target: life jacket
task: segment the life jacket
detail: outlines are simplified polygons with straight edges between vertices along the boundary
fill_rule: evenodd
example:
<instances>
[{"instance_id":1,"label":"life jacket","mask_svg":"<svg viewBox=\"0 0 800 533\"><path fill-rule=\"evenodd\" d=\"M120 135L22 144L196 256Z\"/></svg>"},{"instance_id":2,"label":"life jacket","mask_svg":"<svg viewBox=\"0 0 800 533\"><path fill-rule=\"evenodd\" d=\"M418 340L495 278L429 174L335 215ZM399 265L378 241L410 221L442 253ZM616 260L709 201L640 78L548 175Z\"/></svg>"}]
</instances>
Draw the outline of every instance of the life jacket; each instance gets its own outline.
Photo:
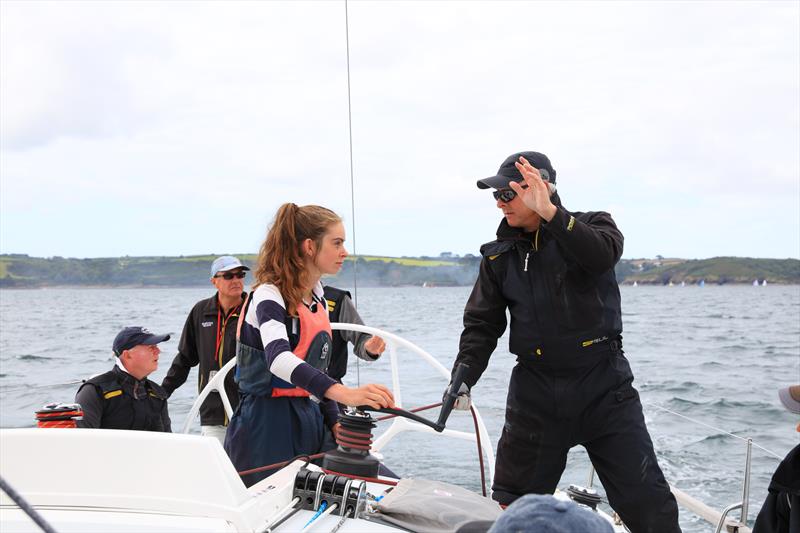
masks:
<instances>
[{"instance_id":1,"label":"life jacket","mask_svg":"<svg viewBox=\"0 0 800 533\"><path fill-rule=\"evenodd\" d=\"M302 305L298 306L298 317L287 316L285 324L291 350L294 355L322 372L326 372L329 364L332 344L332 335L326 302L314 295L311 306ZM247 394L266 395L273 397L310 397L308 392L272 374L267 366L265 351L245 344L241 341L241 328L247 314L252 298L252 291L248 296L241 312L237 329L237 371L236 380L239 386L240 392Z\"/></svg>"},{"instance_id":2,"label":"life jacket","mask_svg":"<svg viewBox=\"0 0 800 533\"><path fill-rule=\"evenodd\" d=\"M88 386L94 387L102 401L103 408L100 428L157 431L167 431L162 418L162 411L167 399L166 391L156 383L148 379L139 381L115 367L110 371L85 381L81 388Z\"/></svg>"},{"instance_id":3,"label":"life jacket","mask_svg":"<svg viewBox=\"0 0 800 533\"><path fill-rule=\"evenodd\" d=\"M329 367L328 368L328 375L340 382L347 370L348 354L349 356L347 342L342 335L337 333L333 338ZM328 286L324 286L324 295L327 303L329 315L329 320L331 323L340 322L341 304L344 296L351 298L350 292L344 290Z\"/></svg>"}]
</instances>

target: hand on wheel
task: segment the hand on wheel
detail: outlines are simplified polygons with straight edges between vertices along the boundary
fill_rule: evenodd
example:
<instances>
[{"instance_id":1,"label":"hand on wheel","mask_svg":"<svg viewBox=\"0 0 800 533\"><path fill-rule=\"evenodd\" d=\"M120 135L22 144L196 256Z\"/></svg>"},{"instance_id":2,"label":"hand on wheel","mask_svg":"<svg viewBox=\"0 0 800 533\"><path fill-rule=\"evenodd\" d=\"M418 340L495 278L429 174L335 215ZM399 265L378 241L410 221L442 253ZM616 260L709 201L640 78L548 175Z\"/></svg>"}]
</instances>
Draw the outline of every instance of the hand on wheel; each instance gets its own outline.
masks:
<instances>
[{"instance_id":1,"label":"hand on wheel","mask_svg":"<svg viewBox=\"0 0 800 533\"><path fill-rule=\"evenodd\" d=\"M345 405L355 407L365 405L378 409L385 407L391 408L395 407L392 393L387 387L377 384L369 384L356 388L352 388L339 384L335 384L328 389L325 395L328 398Z\"/></svg>"}]
</instances>

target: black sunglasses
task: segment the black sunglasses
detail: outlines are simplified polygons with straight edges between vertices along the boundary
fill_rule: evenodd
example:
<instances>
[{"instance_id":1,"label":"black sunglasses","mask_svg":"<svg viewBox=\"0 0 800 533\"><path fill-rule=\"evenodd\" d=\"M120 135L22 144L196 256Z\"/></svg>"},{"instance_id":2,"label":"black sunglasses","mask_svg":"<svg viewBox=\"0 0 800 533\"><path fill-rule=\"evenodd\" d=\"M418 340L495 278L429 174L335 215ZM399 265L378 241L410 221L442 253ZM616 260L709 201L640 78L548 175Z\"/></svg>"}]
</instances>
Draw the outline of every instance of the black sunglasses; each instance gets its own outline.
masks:
<instances>
[{"instance_id":1,"label":"black sunglasses","mask_svg":"<svg viewBox=\"0 0 800 533\"><path fill-rule=\"evenodd\" d=\"M246 275L245 271L234 272L226 272L222 274L218 274L213 277L218 278L222 278L226 280L231 280L235 278L239 279L243 279Z\"/></svg>"},{"instance_id":2,"label":"black sunglasses","mask_svg":"<svg viewBox=\"0 0 800 533\"><path fill-rule=\"evenodd\" d=\"M513 189L507 188L493 191L493 196L496 201L498 200L508 203L512 201L517 195L517 194ZM528 188L527 184L522 184L522 189L526 189Z\"/></svg>"}]
</instances>

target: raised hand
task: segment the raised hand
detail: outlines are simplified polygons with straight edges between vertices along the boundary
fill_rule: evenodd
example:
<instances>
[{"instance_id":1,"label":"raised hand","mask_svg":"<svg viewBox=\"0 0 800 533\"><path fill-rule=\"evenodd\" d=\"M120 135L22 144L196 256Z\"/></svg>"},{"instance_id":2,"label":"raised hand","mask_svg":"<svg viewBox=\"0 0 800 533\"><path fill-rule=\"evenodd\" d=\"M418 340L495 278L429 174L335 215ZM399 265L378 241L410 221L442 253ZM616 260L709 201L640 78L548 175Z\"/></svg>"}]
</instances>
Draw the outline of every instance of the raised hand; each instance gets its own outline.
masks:
<instances>
[{"instance_id":1,"label":"raised hand","mask_svg":"<svg viewBox=\"0 0 800 533\"><path fill-rule=\"evenodd\" d=\"M509 184L510 188L518 195L526 206L548 222L552 219L555 214L557 209L550 199L550 190L547 183L542 178L539 170L532 166L524 157L520 156L519 161L515 162L515 165L522 175L525 183L528 187L523 187L521 183L511 181Z\"/></svg>"},{"instance_id":2,"label":"raised hand","mask_svg":"<svg viewBox=\"0 0 800 533\"><path fill-rule=\"evenodd\" d=\"M362 405L367 405L373 408L378 409L385 407L395 408L393 394L387 387L377 384L369 384L356 388L351 388L337 383L331 386L324 395L328 398L342 404L355 407Z\"/></svg>"},{"instance_id":3,"label":"raised hand","mask_svg":"<svg viewBox=\"0 0 800 533\"><path fill-rule=\"evenodd\" d=\"M386 347L385 342L381 337L377 336L373 336L366 341L364 346L367 352L371 355L376 357L382 354Z\"/></svg>"}]
</instances>

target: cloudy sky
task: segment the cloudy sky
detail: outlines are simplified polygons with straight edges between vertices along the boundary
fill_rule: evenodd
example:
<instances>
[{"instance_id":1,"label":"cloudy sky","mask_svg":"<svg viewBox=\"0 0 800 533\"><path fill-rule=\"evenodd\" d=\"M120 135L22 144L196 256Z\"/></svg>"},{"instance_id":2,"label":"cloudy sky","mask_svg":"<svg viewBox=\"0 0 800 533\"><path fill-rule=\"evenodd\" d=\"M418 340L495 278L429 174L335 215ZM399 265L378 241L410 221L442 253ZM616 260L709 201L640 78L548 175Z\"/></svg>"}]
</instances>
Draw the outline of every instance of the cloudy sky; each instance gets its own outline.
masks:
<instances>
[{"instance_id":1,"label":"cloudy sky","mask_svg":"<svg viewBox=\"0 0 800 533\"><path fill-rule=\"evenodd\" d=\"M624 257L800 257L800 3L794 2L349 2L354 208L351 204L345 8L344 2L19 2L3 0L0 5L0 253L79 257L256 252L277 206L286 201L323 204L342 214L357 253L398 256L476 253L481 243L492 240L499 213L489 193L475 188L475 180L493 174L506 155L523 149L548 153L558 173L558 188L568 210L609 210L626 236Z\"/></svg>"}]
</instances>

